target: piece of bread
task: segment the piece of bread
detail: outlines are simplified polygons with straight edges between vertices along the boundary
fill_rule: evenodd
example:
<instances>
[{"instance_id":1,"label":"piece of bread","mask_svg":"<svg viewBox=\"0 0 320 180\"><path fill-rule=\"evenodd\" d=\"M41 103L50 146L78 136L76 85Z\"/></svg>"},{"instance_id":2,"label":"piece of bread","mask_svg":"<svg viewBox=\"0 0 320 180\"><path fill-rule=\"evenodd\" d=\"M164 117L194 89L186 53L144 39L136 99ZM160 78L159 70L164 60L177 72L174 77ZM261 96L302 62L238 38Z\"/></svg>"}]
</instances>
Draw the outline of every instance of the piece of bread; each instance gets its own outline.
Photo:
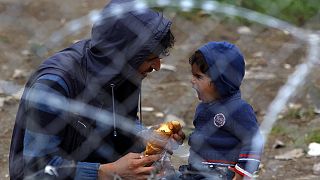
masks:
<instances>
[{"instance_id":1,"label":"piece of bread","mask_svg":"<svg viewBox=\"0 0 320 180\"><path fill-rule=\"evenodd\" d=\"M169 137L173 134L178 133L178 132L181 128L179 121L171 121L163 123L162 123L158 129L154 130L154 134L155 133L161 137L161 139L168 140L169 140ZM157 145L154 141L153 143L151 139L147 144L144 153L144 155L148 155L159 154L164 150L164 147Z\"/></svg>"}]
</instances>

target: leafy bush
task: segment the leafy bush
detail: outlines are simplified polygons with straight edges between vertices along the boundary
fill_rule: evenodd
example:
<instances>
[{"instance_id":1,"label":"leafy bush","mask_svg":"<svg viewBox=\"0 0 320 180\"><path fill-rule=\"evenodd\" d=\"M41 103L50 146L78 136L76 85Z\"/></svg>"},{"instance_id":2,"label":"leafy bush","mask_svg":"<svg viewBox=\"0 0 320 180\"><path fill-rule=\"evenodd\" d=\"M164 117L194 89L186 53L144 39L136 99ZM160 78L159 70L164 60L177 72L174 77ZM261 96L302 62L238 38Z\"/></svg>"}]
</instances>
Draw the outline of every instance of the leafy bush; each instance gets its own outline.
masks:
<instances>
[{"instance_id":1,"label":"leafy bush","mask_svg":"<svg viewBox=\"0 0 320 180\"><path fill-rule=\"evenodd\" d=\"M295 25L300 26L306 25L310 21L315 22L319 22L320 16L320 0L217 0L218 2L237 6L245 8L265 14L269 15L274 17L288 22ZM188 19L191 20L195 19L199 11L194 9L189 12L181 12L181 9L174 7L179 7L180 1L170 1L172 8L166 8L167 10L180 11L179 14ZM250 23L249 21L238 17L232 17L238 20L242 23L246 24ZM193 0L198 5L199 5L206 0L199 1L201 0ZM320 25L320 23L316 23L319 25L312 25L316 27ZM148 0L151 2L155 2L155 0ZM316 18L315 21L311 19ZM157 9L163 9L161 8L154 8ZM314 22L310 24L315 24Z\"/></svg>"},{"instance_id":2,"label":"leafy bush","mask_svg":"<svg viewBox=\"0 0 320 180\"><path fill-rule=\"evenodd\" d=\"M217 0L220 2L231 4L243 7L249 9L278 18L289 22L298 26L302 26L308 22L311 19L317 15L319 16L320 2L319 0L267 0L269 1L261 0L236 0L238 1L230 0Z\"/></svg>"}]
</instances>

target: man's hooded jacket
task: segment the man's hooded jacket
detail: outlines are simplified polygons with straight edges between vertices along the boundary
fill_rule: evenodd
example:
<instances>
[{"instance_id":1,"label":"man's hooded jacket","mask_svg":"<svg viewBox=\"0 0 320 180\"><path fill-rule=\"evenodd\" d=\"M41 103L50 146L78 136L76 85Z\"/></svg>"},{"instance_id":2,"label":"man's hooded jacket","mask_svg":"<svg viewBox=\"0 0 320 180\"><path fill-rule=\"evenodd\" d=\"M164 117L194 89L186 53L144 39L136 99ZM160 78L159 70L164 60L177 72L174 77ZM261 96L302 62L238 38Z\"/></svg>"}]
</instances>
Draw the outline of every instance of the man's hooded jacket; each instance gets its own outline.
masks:
<instances>
[{"instance_id":1,"label":"man's hooded jacket","mask_svg":"<svg viewBox=\"0 0 320 180\"><path fill-rule=\"evenodd\" d=\"M26 176L37 178L43 178L43 176L55 177L60 179L78 177L83 177L96 179L99 163L107 163L112 162L129 152L141 152L140 146L136 145L136 137L134 133L124 131L119 128L122 121L136 122L141 82L142 79L136 70L151 53L158 55L163 50L159 43L168 31L171 23L160 14L148 9L141 11L124 12L118 15L114 15L114 9L119 7L132 8L132 1L126 1L114 0L103 9L100 20L93 26L91 39L82 40L55 54L43 62L27 83L20 104L13 133L10 154L10 179L20 179ZM116 116L114 124L110 126L97 122L90 113L86 117L66 111L62 112L45 104L46 97L42 98L44 102L30 102L31 94L37 96L37 93L31 93L33 89L38 89L50 92L54 92L66 100L71 99L108 112ZM38 153L37 149L44 149ZM44 141L39 143L38 139ZM82 112L87 110L82 108Z\"/></svg>"}]
</instances>

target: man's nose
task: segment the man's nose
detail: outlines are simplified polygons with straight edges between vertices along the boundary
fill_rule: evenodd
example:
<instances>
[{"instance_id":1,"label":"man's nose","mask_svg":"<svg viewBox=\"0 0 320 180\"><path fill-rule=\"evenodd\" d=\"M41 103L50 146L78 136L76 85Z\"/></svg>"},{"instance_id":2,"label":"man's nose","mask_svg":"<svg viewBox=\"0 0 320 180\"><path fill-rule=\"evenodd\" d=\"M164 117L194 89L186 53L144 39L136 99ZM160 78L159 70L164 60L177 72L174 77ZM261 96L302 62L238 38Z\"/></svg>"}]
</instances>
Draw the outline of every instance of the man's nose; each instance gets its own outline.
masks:
<instances>
[{"instance_id":1,"label":"man's nose","mask_svg":"<svg viewBox=\"0 0 320 180\"><path fill-rule=\"evenodd\" d=\"M160 58L156 59L152 64L152 68L156 71L160 70L161 65Z\"/></svg>"}]
</instances>

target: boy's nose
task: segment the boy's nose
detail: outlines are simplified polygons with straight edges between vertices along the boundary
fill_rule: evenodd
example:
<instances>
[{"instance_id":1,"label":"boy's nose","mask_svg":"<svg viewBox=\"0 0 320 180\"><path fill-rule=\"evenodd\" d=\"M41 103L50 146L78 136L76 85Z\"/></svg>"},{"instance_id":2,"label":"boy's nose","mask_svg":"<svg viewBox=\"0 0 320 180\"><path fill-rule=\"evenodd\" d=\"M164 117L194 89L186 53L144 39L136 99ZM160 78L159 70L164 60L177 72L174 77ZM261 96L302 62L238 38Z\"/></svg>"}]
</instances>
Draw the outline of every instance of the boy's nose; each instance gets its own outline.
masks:
<instances>
[{"instance_id":1,"label":"boy's nose","mask_svg":"<svg viewBox=\"0 0 320 180\"><path fill-rule=\"evenodd\" d=\"M161 65L160 58L156 59L153 63L151 67L156 71L160 70Z\"/></svg>"},{"instance_id":2,"label":"boy's nose","mask_svg":"<svg viewBox=\"0 0 320 180\"><path fill-rule=\"evenodd\" d=\"M192 85L193 84L195 83L195 78L192 76L190 81Z\"/></svg>"}]
</instances>

